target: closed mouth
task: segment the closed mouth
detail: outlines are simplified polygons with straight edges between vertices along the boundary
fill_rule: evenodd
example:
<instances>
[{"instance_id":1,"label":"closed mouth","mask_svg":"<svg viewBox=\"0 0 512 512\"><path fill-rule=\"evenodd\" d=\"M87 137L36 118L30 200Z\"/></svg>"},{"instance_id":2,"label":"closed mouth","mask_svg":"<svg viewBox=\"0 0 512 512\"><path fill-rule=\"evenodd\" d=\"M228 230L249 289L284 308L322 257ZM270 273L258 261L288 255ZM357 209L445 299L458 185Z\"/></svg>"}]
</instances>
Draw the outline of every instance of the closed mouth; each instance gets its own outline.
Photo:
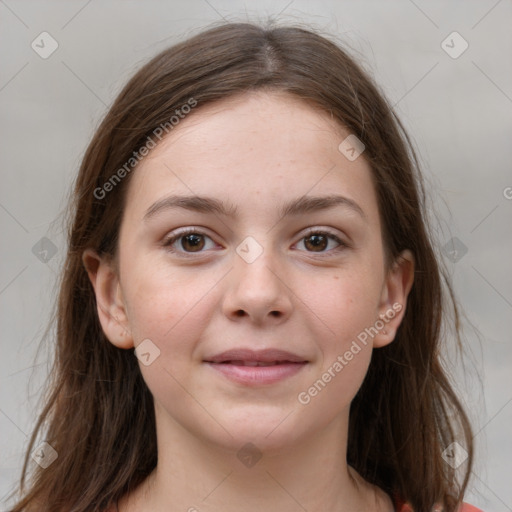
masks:
<instances>
[{"instance_id":1,"label":"closed mouth","mask_svg":"<svg viewBox=\"0 0 512 512\"><path fill-rule=\"evenodd\" d=\"M212 364L230 364L238 366L250 366L254 367L259 366L271 366L289 364L305 364L306 362L279 361L266 362L262 361L251 361L235 360L230 361L224 361L216 363L211 361Z\"/></svg>"},{"instance_id":2,"label":"closed mouth","mask_svg":"<svg viewBox=\"0 0 512 512\"><path fill-rule=\"evenodd\" d=\"M205 362L215 364L224 364L238 366L273 366L282 365L301 364L309 362L305 358L291 352L278 349L253 350L246 348L235 348L223 352L205 359Z\"/></svg>"}]
</instances>

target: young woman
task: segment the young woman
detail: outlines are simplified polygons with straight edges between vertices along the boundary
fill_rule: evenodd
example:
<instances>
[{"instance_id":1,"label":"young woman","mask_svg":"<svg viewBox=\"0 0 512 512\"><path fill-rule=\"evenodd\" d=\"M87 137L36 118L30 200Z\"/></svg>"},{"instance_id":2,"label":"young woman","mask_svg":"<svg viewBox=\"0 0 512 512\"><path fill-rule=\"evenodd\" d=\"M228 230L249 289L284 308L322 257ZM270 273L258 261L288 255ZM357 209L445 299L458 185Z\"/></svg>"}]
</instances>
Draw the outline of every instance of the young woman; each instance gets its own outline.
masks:
<instances>
[{"instance_id":1,"label":"young woman","mask_svg":"<svg viewBox=\"0 0 512 512\"><path fill-rule=\"evenodd\" d=\"M424 214L424 191L416 157L404 129L376 85L342 48L311 30L293 27L263 28L249 24L228 24L212 28L157 55L129 81L102 122L83 159L72 200L68 251L60 292L55 366L46 403L29 446L21 483L21 496L13 511L226 512L284 511L381 512L473 511L463 500L472 464L472 434L468 420L441 364L442 328L452 312L458 329L458 307L435 254ZM25 479L32 463L30 483Z\"/></svg>"}]
</instances>

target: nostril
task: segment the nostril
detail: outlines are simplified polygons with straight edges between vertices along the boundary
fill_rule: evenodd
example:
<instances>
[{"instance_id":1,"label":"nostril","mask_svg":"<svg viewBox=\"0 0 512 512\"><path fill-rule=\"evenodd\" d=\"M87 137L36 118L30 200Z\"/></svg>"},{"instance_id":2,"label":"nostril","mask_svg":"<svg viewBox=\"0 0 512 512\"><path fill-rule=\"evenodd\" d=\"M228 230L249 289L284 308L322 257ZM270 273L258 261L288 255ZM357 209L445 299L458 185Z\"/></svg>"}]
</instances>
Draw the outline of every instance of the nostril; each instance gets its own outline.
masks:
<instances>
[{"instance_id":1,"label":"nostril","mask_svg":"<svg viewBox=\"0 0 512 512\"><path fill-rule=\"evenodd\" d=\"M243 310L238 310L233 314L238 317L243 317L247 315L247 313ZM274 310L269 313L269 314L274 317L281 317L282 315L283 314L279 311Z\"/></svg>"}]
</instances>

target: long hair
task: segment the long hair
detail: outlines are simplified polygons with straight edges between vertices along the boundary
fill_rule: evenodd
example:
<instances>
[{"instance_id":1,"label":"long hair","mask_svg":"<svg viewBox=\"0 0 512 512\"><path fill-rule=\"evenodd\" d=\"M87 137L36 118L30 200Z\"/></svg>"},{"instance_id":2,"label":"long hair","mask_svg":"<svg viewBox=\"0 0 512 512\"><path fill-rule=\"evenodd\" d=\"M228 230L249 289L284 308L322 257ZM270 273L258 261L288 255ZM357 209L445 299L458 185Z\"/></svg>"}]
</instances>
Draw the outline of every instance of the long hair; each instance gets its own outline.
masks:
<instances>
[{"instance_id":1,"label":"long hair","mask_svg":"<svg viewBox=\"0 0 512 512\"><path fill-rule=\"evenodd\" d=\"M465 493L473 458L471 426L443 368L440 356L444 322L451 316L455 332L455 343L461 347L458 307L447 275L436 256L425 211L425 190L414 148L400 121L374 81L340 44L310 29L289 26L263 27L246 23L229 23L213 27L159 53L133 76L116 99L97 130L83 158L70 203L68 250L61 279L57 313L55 358L44 404L28 447L20 483L20 496L12 511L99 512L139 485L157 465L156 431L152 396L142 377L133 351L117 349L104 336L97 314L95 294L81 259L85 249L92 248L102 255L115 257L126 189L133 173L127 172L110 187L108 195L98 193L144 144L157 127L168 122L175 112L192 99L200 106L252 90L286 91L328 114L363 142L377 196L388 266L407 248L415 257L415 276L403 321L392 344L374 351L367 375L350 408L347 460L366 480L409 502L417 512L430 511L435 502L443 503L447 512L453 512ZM30 461L37 439L44 439L58 452L58 459L43 470ZM469 453L466 462L456 470L443 459L442 451L456 441Z\"/></svg>"}]
</instances>

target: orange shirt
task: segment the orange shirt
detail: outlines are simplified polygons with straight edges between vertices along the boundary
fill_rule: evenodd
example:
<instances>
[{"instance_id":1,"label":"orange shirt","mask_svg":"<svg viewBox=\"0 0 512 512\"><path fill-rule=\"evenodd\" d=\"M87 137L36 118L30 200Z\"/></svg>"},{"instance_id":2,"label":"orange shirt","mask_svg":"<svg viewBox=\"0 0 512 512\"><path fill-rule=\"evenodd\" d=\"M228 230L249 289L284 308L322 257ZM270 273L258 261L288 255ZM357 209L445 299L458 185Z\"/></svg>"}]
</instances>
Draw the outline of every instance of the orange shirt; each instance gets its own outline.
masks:
<instances>
[{"instance_id":1,"label":"orange shirt","mask_svg":"<svg viewBox=\"0 0 512 512\"><path fill-rule=\"evenodd\" d=\"M398 500L396 504L395 504L397 512L414 512L410 505L402 502ZM457 512L483 512L482 510L464 502L460 508L459 508ZM439 511L434 508L432 512L438 512L442 512L442 507L439 507Z\"/></svg>"}]
</instances>

